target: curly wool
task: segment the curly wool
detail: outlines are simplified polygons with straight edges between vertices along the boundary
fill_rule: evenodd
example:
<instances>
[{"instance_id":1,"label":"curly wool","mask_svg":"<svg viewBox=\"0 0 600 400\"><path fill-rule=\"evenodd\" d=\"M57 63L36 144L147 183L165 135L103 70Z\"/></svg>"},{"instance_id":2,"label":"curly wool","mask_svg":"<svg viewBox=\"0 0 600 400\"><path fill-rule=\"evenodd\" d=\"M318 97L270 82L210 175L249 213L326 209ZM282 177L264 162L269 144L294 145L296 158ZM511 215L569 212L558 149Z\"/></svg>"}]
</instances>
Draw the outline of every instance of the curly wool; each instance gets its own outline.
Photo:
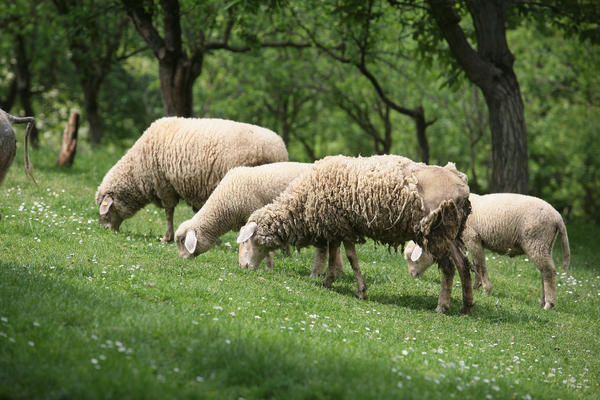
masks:
<instances>
[{"instance_id":1,"label":"curly wool","mask_svg":"<svg viewBox=\"0 0 600 400\"><path fill-rule=\"evenodd\" d=\"M297 247L312 245L323 246L330 242L350 241L361 242L367 237L396 248L408 240L415 239L439 258L448 257L448 249L436 244L438 238L457 239L469 211L468 198L468 186L456 169L425 165L401 156L387 155L383 156L361 157L331 156L315 163L311 171L294 181L276 201L253 213L247 222L256 222L258 226L255 236L258 244L270 248L284 247L287 243ZM457 193L447 193L445 198L434 199L426 192L431 185L423 186L418 177L420 173L433 168L459 188Z\"/></svg>"},{"instance_id":2,"label":"curly wool","mask_svg":"<svg viewBox=\"0 0 600 400\"><path fill-rule=\"evenodd\" d=\"M104 196L109 194L118 198L121 215L125 218L130 217L139 209L152 202L162 208L173 207L182 199L195 208L200 208L229 169L243 165L250 166L288 160L288 154L282 139L275 133L265 128L249 124L219 119L203 119L172 117L166 117L155 121L117 163L109 170L97 190L96 199L98 204Z\"/></svg>"}]
</instances>

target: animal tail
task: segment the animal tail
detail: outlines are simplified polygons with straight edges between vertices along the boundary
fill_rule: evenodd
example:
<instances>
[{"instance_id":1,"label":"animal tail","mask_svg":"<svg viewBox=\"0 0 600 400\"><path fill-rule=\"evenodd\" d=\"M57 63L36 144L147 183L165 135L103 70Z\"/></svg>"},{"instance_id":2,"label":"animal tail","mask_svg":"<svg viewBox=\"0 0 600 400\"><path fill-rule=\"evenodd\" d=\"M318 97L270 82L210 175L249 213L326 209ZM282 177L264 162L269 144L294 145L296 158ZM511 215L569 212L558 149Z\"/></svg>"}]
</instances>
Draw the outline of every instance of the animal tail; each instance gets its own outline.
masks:
<instances>
[{"instance_id":1,"label":"animal tail","mask_svg":"<svg viewBox=\"0 0 600 400\"><path fill-rule=\"evenodd\" d=\"M558 231L560 232L562 242L563 264L563 270L567 270L569 266L570 262L570 249L569 244L568 237L565 225L561 218L557 224Z\"/></svg>"},{"instance_id":2,"label":"animal tail","mask_svg":"<svg viewBox=\"0 0 600 400\"><path fill-rule=\"evenodd\" d=\"M36 185L38 184L33 175L33 166L30 161L29 156L29 136L33 127L33 124L35 120L34 117L16 117L8 114L8 118L11 124L16 124L27 123L25 138L25 143L24 150L25 154L24 156L25 172L27 176L31 178Z\"/></svg>"}]
</instances>

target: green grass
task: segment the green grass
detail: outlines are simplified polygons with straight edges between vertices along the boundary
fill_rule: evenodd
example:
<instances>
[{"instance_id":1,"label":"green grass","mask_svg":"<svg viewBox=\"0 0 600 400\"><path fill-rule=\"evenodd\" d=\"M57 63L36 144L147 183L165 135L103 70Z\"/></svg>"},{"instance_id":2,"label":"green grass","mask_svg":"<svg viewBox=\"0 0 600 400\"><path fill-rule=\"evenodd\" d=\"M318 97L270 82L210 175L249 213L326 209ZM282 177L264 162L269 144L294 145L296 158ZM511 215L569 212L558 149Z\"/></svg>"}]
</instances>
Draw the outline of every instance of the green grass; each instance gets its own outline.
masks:
<instances>
[{"instance_id":1,"label":"green grass","mask_svg":"<svg viewBox=\"0 0 600 400\"><path fill-rule=\"evenodd\" d=\"M402 256L370 242L357 248L368 287L368 301L354 299L355 282L349 266L330 291L309 277L313 253L309 248L288 257L278 254L274 272L245 270L238 268L234 233L228 233L216 248L192 261L179 258L174 244L159 244L164 228L164 213L151 205L123 224L118 234L98 226L94 192L104 174L122 153L105 149L91 150L83 145L71 170L54 167L57 150L45 147L32 153L38 187L25 178L20 153L0 190L0 360L0 399L48 398L53 399L137 398L152 399L209 398L221 399L304 398L328 399L403 398L597 399L600 395L600 274L597 247L600 230L581 221L568 225L573 260L568 272L559 271L557 308L544 312L539 305L541 280L537 269L523 257L510 258L487 254L493 290L489 296L476 291L472 315L460 314L461 294L457 276L449 312L445 316L434 312L439 291L439 272L431 267L420 281L409 276ZM182 205L176 211L176 225L193 214L190 208Z\"/></svg>"}]
</instances>

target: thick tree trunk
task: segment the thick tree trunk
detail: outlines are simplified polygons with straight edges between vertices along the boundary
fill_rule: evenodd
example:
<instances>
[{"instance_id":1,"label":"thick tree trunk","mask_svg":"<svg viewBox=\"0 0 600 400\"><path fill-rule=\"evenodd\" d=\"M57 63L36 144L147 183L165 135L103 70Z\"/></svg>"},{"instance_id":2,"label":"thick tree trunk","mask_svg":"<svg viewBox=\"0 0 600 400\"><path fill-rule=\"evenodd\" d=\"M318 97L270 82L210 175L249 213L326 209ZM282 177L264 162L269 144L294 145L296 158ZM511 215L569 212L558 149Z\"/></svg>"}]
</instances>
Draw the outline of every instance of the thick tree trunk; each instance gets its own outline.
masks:
<instances>
[{"instance_id":1,"label":"thick tree trunk","mask_svg":"<svg viewBox=\"0 0 600 400\"><path fill-rule=\"evenodd\" d=\"M79 121L79 112L74 110L71 114L63 134L62 146L57 161L57 165L65 167L70 167L74 161L76 151Z\"/></svg>"},{"instance_id":2,"label":"thick tree trunk","mask_svg":"<svg viewBox=\"0 0 600 400\"><path fill-rule=\"evenodd\" d=\"M490 128L492 135L492 175L489 189L493 192L509 192L528 193L528 183L527 144L523 102L517 79L513 67L514 58L508 46L505 27L509 2L505 0L467 0L466 4L474 24L477 41L477 51L472 48L460 24L460 18L455 9L455 0L427 0L430 4L430 11L457 61L464 70L468 78L481 89L486 99L489 113Z\"/></svg>"},{"instance_id":3,"label":"thick tree trunk","mask_svg":"<svg viewBox=\"0 0 600 400\"><path fill-rule=\"evenodd\" d=\"M25 39L23 35L17 35L17 74L17 94L18 96L25 115L35 115L32 104L31 75L30 68L30 63L27 57ZM31 139L32 146L37 147L39 144L39 133L35 124L33 121L30 139Z\"/></svg>"},{"instance_id":4,"label":"thick tree trunk","mask_svg":"<svg viewBox=\"0 0 600 400\"><path fill-rule=\"evenodd\" d=\"M165 115L172 116L191 117L193 114L193 98L192 91L194 81L198 75L193 74L189 61L183 57L159 60L159 76L161 87L161 91Z\"/></svg>"},{"instance_id":5,"label":"thick tree trunk","mask_svg":"<svg viewBox=\"0 0 600 400\"><path fill-rule=\"evenodd\" d=\"M526 131L524 116L524 108L518 83L514 74L505 74L501 81L496 82L495 89L490 93L484 92L489 112L489 119L492 138L491 147L492 156L491 171L491 177L489 188L491 192L503 192L528 193L528 157Z\"/></svg>"},{"instance_id":6,"label":"thick tree trunk","mask_svg":"<svg viewBox=\"0 0 600 400\"><path fill-rule=\"evenodd\" d=\"M99 93L100 83L88 82L82 82L82 86L84 93L84 101L87 120L89 124L89 139L92 146L98 145L101 143L103 134L102 125L102 121L99 114L98 97Z\"/></svg>"}]
</instances>

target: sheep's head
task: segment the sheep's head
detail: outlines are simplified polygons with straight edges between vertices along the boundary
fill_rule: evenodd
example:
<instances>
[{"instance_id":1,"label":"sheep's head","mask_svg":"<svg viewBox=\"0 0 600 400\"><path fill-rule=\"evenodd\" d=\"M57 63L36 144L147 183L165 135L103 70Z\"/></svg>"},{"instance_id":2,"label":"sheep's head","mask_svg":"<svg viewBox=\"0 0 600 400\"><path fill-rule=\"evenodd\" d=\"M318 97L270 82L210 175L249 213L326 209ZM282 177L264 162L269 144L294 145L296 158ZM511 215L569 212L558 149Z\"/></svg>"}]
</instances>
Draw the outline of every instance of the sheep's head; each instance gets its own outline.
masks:
<instances>
[{"instance_id":1,"label":"sheep's head","mask_svg":"<svg viewBox=\"0 0 600 400\"><path fill-rule=\"evenodd\" d=\"M412 241L409 241L406 245L404 251L404 257L407 261L409 273L416 278L420 278L423 274L434 262L432 255L425 250L420 247L419 245Z\"/></svg>"},{"instance_id":2,"label":"sheep's head","mask_svg":"<svg viewBox=\"0 0 600 400\"><path fill-rule=\"evenodd\" d=\"M117 232L121 224L128 214L127 209L118 198L110 194L102 194L98 193L96 197L96 201L99 206L99 222L104 227L109 227Z\"/></svg>"},{"instance_id":3,"label":"sheep's head","mask_svg":"<svg viewBox=\"0 0 600 400\"><path fill-rule=\"evenodd\" d=\"M216 240L213 239L202 232L191 226L191 220L183 222L179 227L175 233L175 243L177 243L179 255L183 258L188 258L195 257L207 251L214 246Z\"/></svg>"},{"instance_id":4,"label":"sheep's head","mask_svg":"<svg viewBox=\"0 0 600 400\"><path fill-rule=\"evenodd\" d=\"M239 250L239 257L238 255L239 265L244 268L256 269L267 255L269 250L266 247L258 245L255 234L258 228L257 222L250 222L241 228L237 241L240 245Z\"/></svg>"}]
</instances>

